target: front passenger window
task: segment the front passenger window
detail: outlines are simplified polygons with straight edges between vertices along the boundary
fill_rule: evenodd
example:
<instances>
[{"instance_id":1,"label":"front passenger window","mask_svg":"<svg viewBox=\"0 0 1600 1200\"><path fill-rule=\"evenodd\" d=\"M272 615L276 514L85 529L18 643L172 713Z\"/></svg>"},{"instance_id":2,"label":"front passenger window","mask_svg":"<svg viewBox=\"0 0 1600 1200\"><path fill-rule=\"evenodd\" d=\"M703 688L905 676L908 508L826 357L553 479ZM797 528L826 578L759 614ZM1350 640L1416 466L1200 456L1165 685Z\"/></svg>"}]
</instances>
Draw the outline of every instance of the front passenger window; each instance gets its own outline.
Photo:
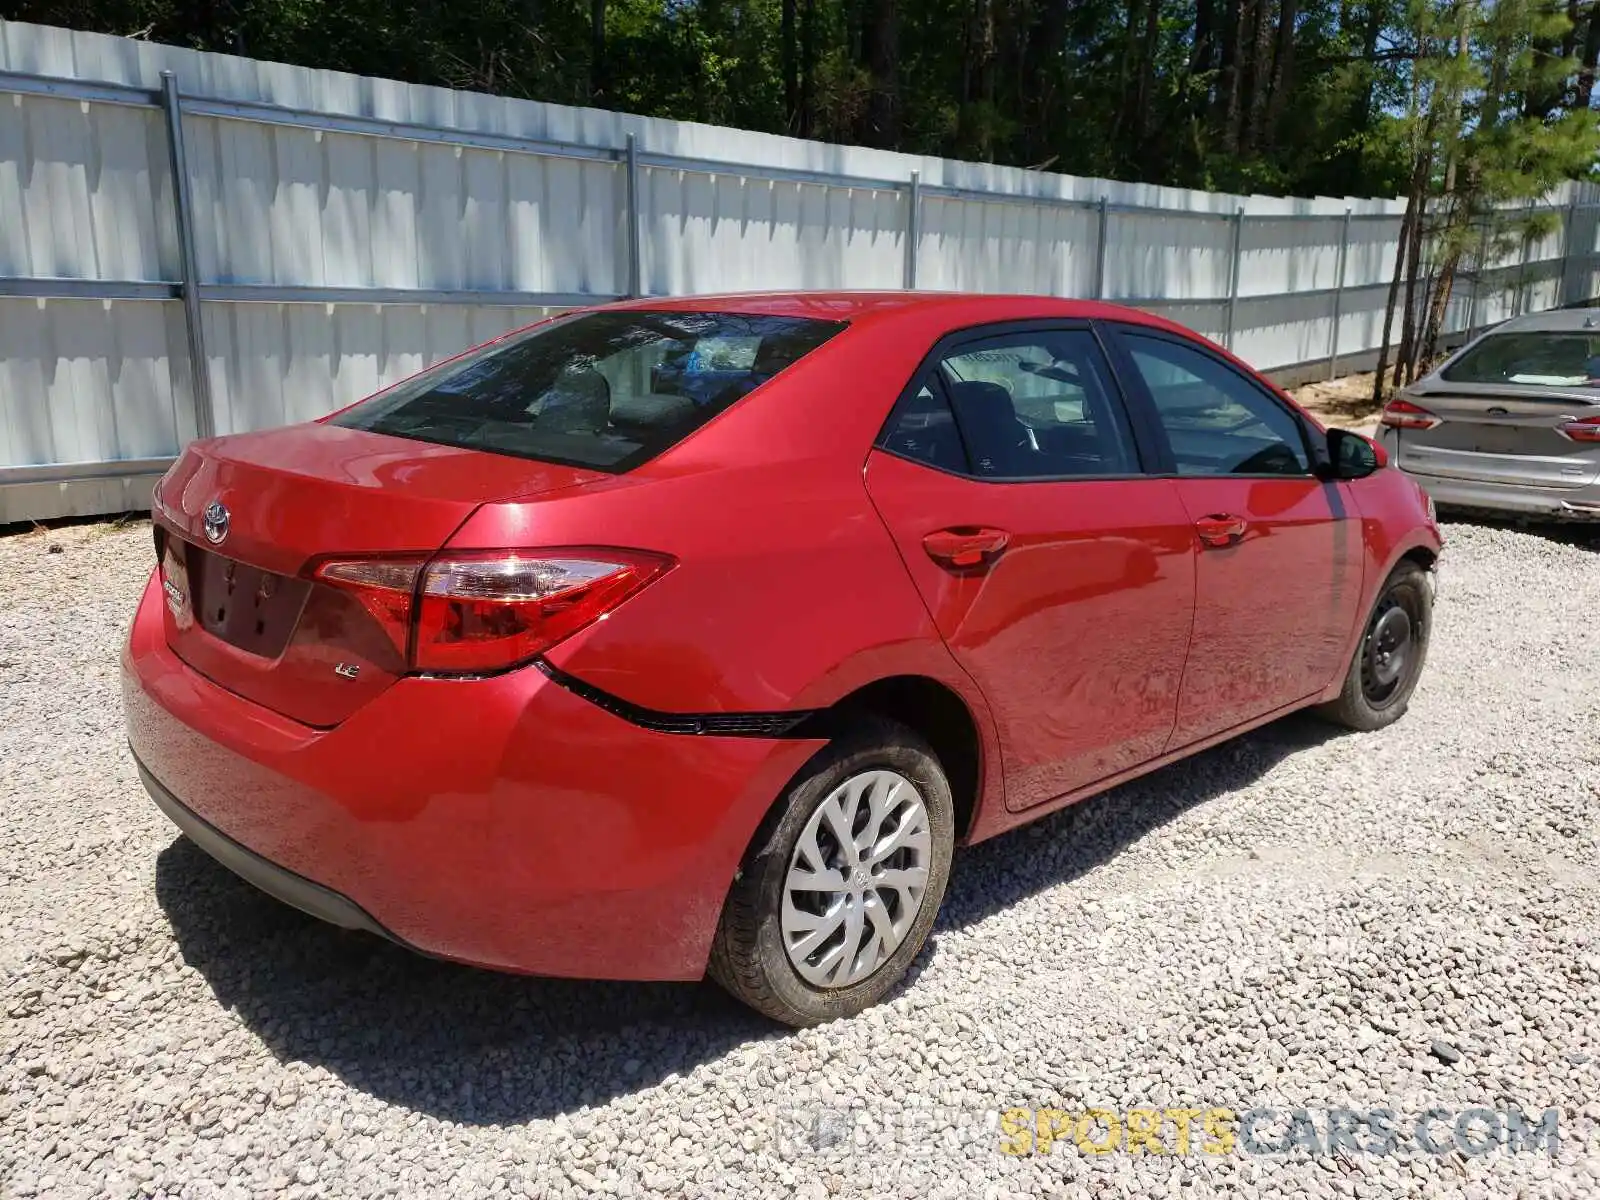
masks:
<instances>
[{"instance_id":1,"label":"front passenger window","mask_svg":"<svg viewBox=\"0 0 1600 1200\"><path fill-rule=\"evenodd\" d=\"M1125 333L1121 336L1150 394L1171 447L1179 475L1308 475L1311 469L1301 425L1290 412L1228 366L1201 351L1161 338Z\"/></svg>"}]
</instances>

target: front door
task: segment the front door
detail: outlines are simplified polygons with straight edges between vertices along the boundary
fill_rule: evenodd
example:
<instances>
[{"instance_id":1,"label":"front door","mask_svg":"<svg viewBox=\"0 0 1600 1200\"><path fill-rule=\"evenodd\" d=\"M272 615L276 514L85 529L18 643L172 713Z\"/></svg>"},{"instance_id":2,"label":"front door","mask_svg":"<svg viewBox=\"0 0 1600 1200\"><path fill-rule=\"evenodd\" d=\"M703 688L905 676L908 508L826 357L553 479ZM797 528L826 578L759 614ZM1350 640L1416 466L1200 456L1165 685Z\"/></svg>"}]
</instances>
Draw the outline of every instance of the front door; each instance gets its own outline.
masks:
<instances>
[{"instance_id":1,"label":"front door","mask_svg":"<svg viewBox=\"0 0 1600 1200\"><path fill-rule=\"evenodd\" d=\"M1224 359L1187 339L1122 327L1119 339L1136 386L1142 384L1166 439L1180 497L1192 523L1197 554L1195 620L1172 743L1174 749L1301 701L1322 691L1344 667L1342 659L1357 613L1363 581L1360 520L1348 503L1347 486L1315 477L1305 421L1287 405Z\"/></svg>"},{"instance_id":2,"label":"front door","mask_svg":"<svg viewBox=\"0 0 1600 1200\"><path fill-rule=\"evenodd\" d=\"M1174 481L1148 477L1108 364L1089 329L1025 327L946 339L902 398L868 464L867 486L946 642L982 691L998 723L1008 808L1023 809L1098 781L1160 754L1173 730L1193 608L1194 534Z\"/></svg>"}]
</instances>

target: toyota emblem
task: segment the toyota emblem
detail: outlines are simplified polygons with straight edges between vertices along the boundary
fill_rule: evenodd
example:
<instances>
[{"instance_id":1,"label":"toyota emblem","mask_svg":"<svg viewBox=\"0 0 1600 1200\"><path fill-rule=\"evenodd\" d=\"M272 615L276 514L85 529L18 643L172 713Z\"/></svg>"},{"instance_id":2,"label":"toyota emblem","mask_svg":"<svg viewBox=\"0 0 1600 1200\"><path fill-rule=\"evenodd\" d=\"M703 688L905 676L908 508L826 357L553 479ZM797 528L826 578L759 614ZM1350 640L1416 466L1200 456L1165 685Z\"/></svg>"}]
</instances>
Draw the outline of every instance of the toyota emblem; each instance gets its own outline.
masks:
<instances>
[{"instance_id":1,"label":"toyota emblem","mask_svg":"<svg viewBox=\"0 0 1600 1200\"><path fill-rule=\"evenodd\" d=\"M229 528L230 515L228 509L218 501L214 500L205 509L203 515L203 531L206 538L212 545L219 544L226 538Z\"/></svg>"}]
</instances>

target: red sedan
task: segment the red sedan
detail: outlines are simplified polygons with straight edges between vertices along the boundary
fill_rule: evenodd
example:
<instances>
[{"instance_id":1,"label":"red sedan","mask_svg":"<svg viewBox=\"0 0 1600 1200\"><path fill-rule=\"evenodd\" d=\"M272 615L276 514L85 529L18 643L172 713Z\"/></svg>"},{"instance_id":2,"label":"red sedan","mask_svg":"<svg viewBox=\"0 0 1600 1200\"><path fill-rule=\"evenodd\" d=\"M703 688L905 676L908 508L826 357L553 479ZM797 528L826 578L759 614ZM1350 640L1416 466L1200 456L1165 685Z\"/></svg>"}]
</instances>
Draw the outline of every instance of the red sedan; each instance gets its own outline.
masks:
<instances>
[{"instance_id":1,"label":"red sedan","mask_svg":"<svg viewBox=\"0 0 1600 1200\"><path fill-rule=\"evenodd\" d=\"M335 924L372 931L428 954L512 971L639 980L712 977L767 1015L800 1025L856 1013L891 989L930 935L954 851L1301 707L1368 730L1401 716L1424 664L1439 534L1423 491L1360 435L1323 429L1236 359L1167 320L1113 306L1033 297L893 294L765 294L644 301L572 313L505 336L315 423L192 443L154 492L156 567L136 614L124 662L128 733L149 793L193 841L261 889Z\"/></svg>"}]
</instances>

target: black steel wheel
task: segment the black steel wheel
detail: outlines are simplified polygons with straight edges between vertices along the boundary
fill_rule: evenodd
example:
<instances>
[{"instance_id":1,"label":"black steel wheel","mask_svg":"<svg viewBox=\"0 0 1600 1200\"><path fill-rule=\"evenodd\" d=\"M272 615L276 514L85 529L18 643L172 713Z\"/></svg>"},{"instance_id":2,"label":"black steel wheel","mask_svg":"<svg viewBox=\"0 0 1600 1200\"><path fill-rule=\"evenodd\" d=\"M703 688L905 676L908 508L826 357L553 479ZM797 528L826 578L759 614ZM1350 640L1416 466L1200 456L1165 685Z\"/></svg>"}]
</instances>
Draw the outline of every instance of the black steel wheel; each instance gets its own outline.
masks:
<instances>
[{"instance_id":1,"label":"black steel wheel","mask_svg":"<svg viewBox=\"0 0 1600 1200\"><path fill-rule=\"evenodd\" d=\"M1340 698L1318 710L1328 719L1356 730L1373 730L1392 723L1405 713L1424 666L1431 629L1432 591L1424 568L1408 559L1397 566L1381 588L1349 667Z\"/></svg>"}]
</instances>

